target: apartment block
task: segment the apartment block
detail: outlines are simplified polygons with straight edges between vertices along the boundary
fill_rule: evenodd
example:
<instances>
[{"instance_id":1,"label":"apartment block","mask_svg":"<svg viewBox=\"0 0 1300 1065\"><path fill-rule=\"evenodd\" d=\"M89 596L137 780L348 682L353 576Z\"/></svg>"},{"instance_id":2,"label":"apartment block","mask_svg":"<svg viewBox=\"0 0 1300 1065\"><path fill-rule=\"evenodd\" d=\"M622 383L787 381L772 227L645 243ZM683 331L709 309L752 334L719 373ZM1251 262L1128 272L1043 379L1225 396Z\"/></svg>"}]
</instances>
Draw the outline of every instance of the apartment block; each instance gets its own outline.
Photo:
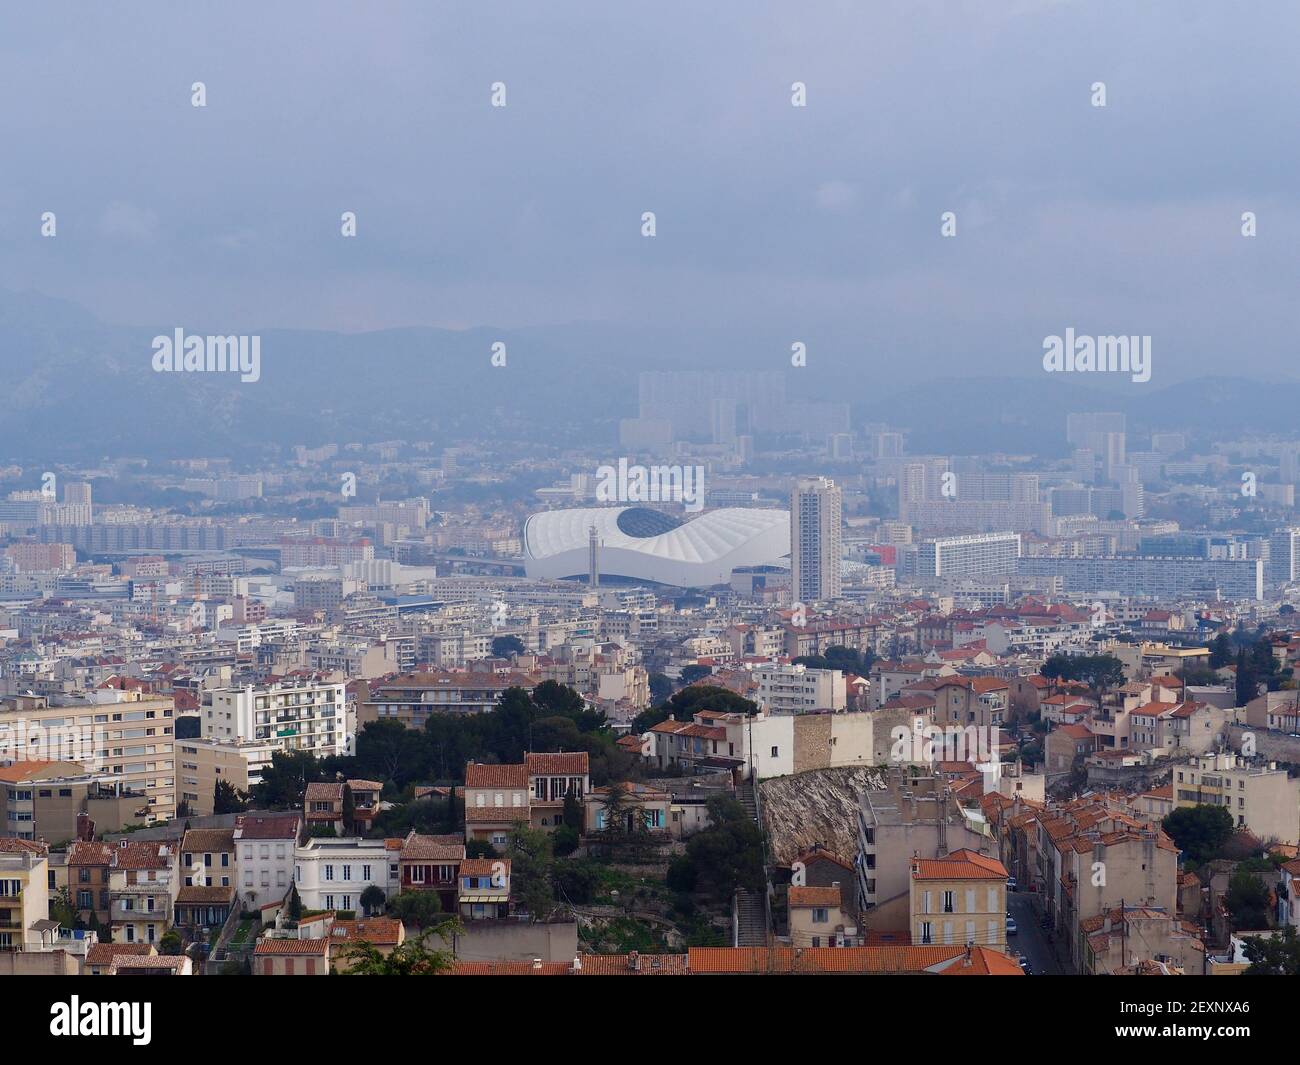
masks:
<instances>
[{"instance_id":1,"label":"apartment block","mask_svg":"<svg viewBox=\"0 0 1300 1065\"><path fill-rule=\"evenodd\" d=\"M73 761L108 779L120 790L145 796L143 823L166 821L175 817L174 704L170 697L116 689L95 689L92 693L67 696L39 696L19 695L0 704L0 758L22 761Z\"/></svg>"},{"instance_id":2,"label":"apartment block","mask_svg":"<svg viewBox=\"0 0 1300 1065\"><path fill-rule=\"evenodd\" d=\"M1275 763L1256 763L1230 752L1203 755L1186 765L1176 766L1173 771L1174 798L1179 808L1203 804L1216 805L1228 810L1236 826L1246 828L1261 840L1294 845L1300 837L1300 779L1293 778Z\"/></svg>"},{"instance_id":3,"label":"apartment block","mask_svg":"<svg viewBox=\"0 0 1300 1065\"><path fill-rule=\"evenodd\" d=\"M1006 890L1008 871L997 858L968 849L959 849L946 855L931 859L917 858L911 862L909 903L912 943L921 945L940 944L979 945L1001 951L1006 949Z\"/></svg>"}]
</instances>

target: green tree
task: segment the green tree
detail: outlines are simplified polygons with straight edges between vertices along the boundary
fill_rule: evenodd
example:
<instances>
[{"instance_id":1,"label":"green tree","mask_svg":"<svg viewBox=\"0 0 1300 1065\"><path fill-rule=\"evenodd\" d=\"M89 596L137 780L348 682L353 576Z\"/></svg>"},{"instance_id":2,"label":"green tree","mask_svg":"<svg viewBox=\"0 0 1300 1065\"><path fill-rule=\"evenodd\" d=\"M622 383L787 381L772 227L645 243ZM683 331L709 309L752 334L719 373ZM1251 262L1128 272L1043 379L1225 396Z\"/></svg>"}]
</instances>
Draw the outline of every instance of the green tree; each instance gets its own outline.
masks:
<instances>
[{"instance_id":1,"label":"green tree","mask_svg":"<svg viewBox=\"0 0 1300 1065\"><path fill-rule=\"evenodd\" d=\"M1231 837L1233 830L1233 819L1229 811L1222 806L1199 804L1191 807L1181 807L1173 811L1163 819L1162 827L1191 864L1199 865L1215 857Z\"/></svg>"},{"instance_id":2,"label":"green tree","mask_svg":"<svg viewBox=\"0 0 1300 1065\"><path fill-rule=\"evenodd\" d=\"M1228 889L1224 897L1225 903L1232 915L1234 928L1242 929L1261 929L1269 927L1269 891L1259 876L1244 870L1237 870L1230 879Z\"/></svg>"},{"instance_id":3,"label":"green tree","mask_svg":"<svg viewBox=\"0 0 1300 1065\"><path fill-rule=\"evenodd\" d=\"M672 680L662 673L657 672L649 674L649 681L650 697L652 705L657 705L667 701L672 695L674 688Z\"/></svg>"},{"instance_id":4,"label":"green tree","mask_svg":"<svg viewBox=\"0 0 1300 1065\"><path fill-rule=\"evenodd\" d=\"M584 829L585 813L583 803L571 792L565 795L562 816L564 825L580 833Z\"/></svg>"},{"instance_id":5,"label":"green tree","mask_svg":"<svg viewBox=\"0 0 1300 1065\"><path fill-rule=\"evenodd\" d=\"M61 927L70 929L81 927L77 911L73 908L68 887L63 887L49 897L49 919L56 921Z\"/></svg>"},{"instance_id":6,"label":"green tree","mask_svg":"<svg viewBox=\"0 0 1300 1065\"><path fill-rule=\"evenodd\" d=\"M1212 670L1218 670L1231 663L1233 658L1231 641L1227 633L1219 633L1208 645L1210 651L1209 666Z\"/></svg>"},{"instance_id":7,"label":"green tree","mask_svg":"<svg viewBox=\"0 0 1300 1065\"><path fill-rule=\"evenodd\" d=\"M245 812L248 808L247 797L226 780L218 780L215 785L213 811L216 815Z\"/></svg>"},{"instance_id":8,"label":"green tree","mask_svg":"<svg viewBox=\"0 0 1300 1065\"><path fill-rule=\"evenodd\" d=\"M421 928L439 925L444 919L441 901L438 892L430 890L418 890L414 891L403 891L388 901L389 914L403 922Z\"/></svg>"},{"instance_id":9,"label":"green tree","mask_svg":"<svg viewBox=\"0 0 1300 1065\"><path fill-rule=\"evenodd\" d=\"M727 713L754 715L758 712L758 704L725 688L713 685L697 684L679 690L672 696L667 705L670 715L677 720L688 721L700 710L709 709Z\"/></svg>"},{"instance_id":10,"label":"green tree","mask_svg":"<svg viewBox=\"0 0 1300 1065\"><path fill-rule=\"evenodd\" d=\"M495 847L489 840L477 839L466 840L466 858L489 858L496 857L498 852Z\"/></svg>"},{"instance_id":11,"label":"green tree","mask_svg":"<svg viewBox=\"0 0 1300 1065\"><path fill-rule=\"evenodd\" d=\"M550 915L554 905L554 891L552 881L553 859L552 843L549 835L539 830L531 829L520 823L513 828L508 838L506 853L511 862L511 889L521 909L530 914L534 920L546 920Z\"/></svg>"},{"instance_id":12,"label":"green tree","mask_svg":"<svg viewBox=\"0 0 1300 1065\"><path fill-rule=\"evenodd\" d=\"M1247 654L1246 650L1243 646L1238 652L1236 667L1236 706L1243 707L1258 696L1258 682L1252 660Z\"/></svg>"},{"instance_id":13,"label":"green tree","mask_svg":"<svg viewBox=\"0 0 1300 1065\"><path fill-rule=\"evenodd\" d=\"M1245 937L1243 943L1245 955L1251 963L1245 971L1245 975L1300 975L1300 938L1296 934L1295 927L1287 923L1278 934L1269 938Z\"/></svg>"},{"instance_id":14,"label":"green tree","mask_svg":"<svg viewBox=\"0 0 1300 1065\"><path fill-rule=\"evenodd\" d=\"M351 787L345 782L343 786L342 811L342 818L344 836L355 836L356 818L356 803Z\"/></svg>"},{"instance_id":15,"label":"green tree","mask_svg":"<svg viewBox=\"0 0 1300 1065\"><path fill-rule=\"evenodd\" d=\"M262 769L262 780L253 789L253 796L259 807L276 809L297 808L302 805L307 785L324 780L324 773L317 758L308 751L275 751L272 755L272 764Z\"/></svg>"},{"instance_id":16,"label":"green tree","mask_svg":"<svg viewBox=\"0 0 1300 1065\"><path fill-rule=\"evenodd\" d=\"M386 895L383 889L374 884L370 884L360 893L359 902L363 911L368 916L381 912L384 908L386 903Z\"/></svg>"},{"instance_id":17,"label":"green tree","mask_svg":"<svg viewBox=\"0 0 1300 1065\"><path fill-rule=\"evenodd\" d=\"M456 922L448 922L437 928L425 928L415 937L404 942L385 954L371 943L359 942L344 955L349 963L344 975L366 976L371 975L389 976L422 975L434 975L447 972L454 968L455 961L451 950L430 948L430 941L435 935L446 943L454 932Z\"/></svg>"},{"instance_id":18,"label":"green tree","mask_svg":"<svg viewBox=\"0 0 1300 1065\"><path fill-rule=\"evenodd\" d=\"M553 873L557 894L566 901L575 904L582 905L590 903L600 882L600 866L594 862L583 858L555 862Z\"/></svg>"},{"instance_id":19,"label":"green tree","mask_svg":"<svg viewBox=\"0 0 1300 1065\"><path fill-rule=\"evenodd\" d=\"M667 871L665 881L668 888L675 892L687 894L695 892L698 881L698 870L689 855L683 854L675 856L670 862Z\"/></svg>"},{"instance_id":20,"label":"green tree","mask_svg":"<svg viewBox=\"0 0 1300 1065\"><path fill-rule=\"evenodd\" d=\"M711 823L709 827L691 837L687 844L686 853L696 872L696 888L719 902L729 901L737 889L742 887L757 892L764 890L766 878L762 857L763 832L740 803L728 795L709 798L707 805Z\"/></svg>"},{"instance_id":21,"label":"green tree","mask_svg":"<svg viewBox=\"0 0 1300 1065\"><path fill-rule=\"evenodd\" d=\"M526 649L519 637L512 635L493 637L491 648L492 656L500 658L507 658L513 655L525 653Z\"/></svg>"},{"instance_id":22,"label":"green tree","mask_svg":"<svg viewBox=\"0 0 1300 1065\"><path fill-rule=\"evenodd\" d=\"M1082 656L1081 662L1076 665L1077 677L1093 691L1100 709L1106 693L1125 682L1124 665L1116 656L1109 654Z\"/></svg>"},{"instance_id":23,"label":"green tree","mask_svg":"<svg viewBox=\"0 0 1300 1065\"><path fill-rule=\"evenodd\" d=\"M296 882L291 882L288 898L285 907L285 911L287 916L290 921L297 922L301 920L304 913L304 906L300 896L296 887Z\"/></svg>"},{"instance_id":24,"label":"green tree","mask_svg":"<svg viewBox=\"0 0 1300 1065\"><path fill-rule=\"evenodd\" d=\"M710 666L695 664L690 664L681 668L681 679L684 685L688 685L692 684L712 674L712 670Z\"/></svg>"},{"instance_id":25,"label":"green tree","mask_svg":"<svg viewBox=\"0 0 1300 1065\"><path fill-rule=\"evenodd\" d=\"M578 847L580 843L579 833L573 828L566 824L562 824L552 832L552 841L553 853L558 857L566 857L572 854Z\"/></svg>"},{"instance_id":26,"label":"green tree","mask_svg":"<svg viewBox=\"0 0 1300 1065\"><path fill-rule=\"evenodd\" d=\"M166 956L179 956L183 951L183 942L180 932L173 928L163 933L159 941L159 953Z\"/></svg>"},{"instance_id":27,"label":"green tree","mask_svg":"<svg viewBox=\"0 0 1300 1065\"><path fill-rule=\"evenodd\" d=\"M1062 682L1072 680L1076 678L1075 656L1068 655L1061 653L1057 653L1048 657L1038 673L1050 682L1050 690L1054 692L1057 686Z\"/></svg>"}]
</instances>

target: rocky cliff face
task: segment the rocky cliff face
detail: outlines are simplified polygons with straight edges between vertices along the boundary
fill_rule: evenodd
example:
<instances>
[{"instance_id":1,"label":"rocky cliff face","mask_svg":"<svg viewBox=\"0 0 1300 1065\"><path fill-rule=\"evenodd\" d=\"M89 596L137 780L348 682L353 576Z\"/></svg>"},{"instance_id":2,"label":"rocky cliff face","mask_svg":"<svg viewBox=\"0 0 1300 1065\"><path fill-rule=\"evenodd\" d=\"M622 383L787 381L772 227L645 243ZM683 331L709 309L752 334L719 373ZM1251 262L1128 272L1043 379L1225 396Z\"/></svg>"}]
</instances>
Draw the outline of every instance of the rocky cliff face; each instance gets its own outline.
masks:
<instances>
[{"instance_id":1,"label":"rocky cliff face","mask_svg":"<svg viewBox=\"0 0 1300 1065\"><path fill-rule=\"evenodd\" d=\"M764 781L760 784L764 826L769 834L769 850L772 863L787 866L797 854L819 843L845 860L852 862L857 849L857 816L860 792L885 789L885 770L871 767L843 767L810 771Z\"/></svg>"}]
</instances>

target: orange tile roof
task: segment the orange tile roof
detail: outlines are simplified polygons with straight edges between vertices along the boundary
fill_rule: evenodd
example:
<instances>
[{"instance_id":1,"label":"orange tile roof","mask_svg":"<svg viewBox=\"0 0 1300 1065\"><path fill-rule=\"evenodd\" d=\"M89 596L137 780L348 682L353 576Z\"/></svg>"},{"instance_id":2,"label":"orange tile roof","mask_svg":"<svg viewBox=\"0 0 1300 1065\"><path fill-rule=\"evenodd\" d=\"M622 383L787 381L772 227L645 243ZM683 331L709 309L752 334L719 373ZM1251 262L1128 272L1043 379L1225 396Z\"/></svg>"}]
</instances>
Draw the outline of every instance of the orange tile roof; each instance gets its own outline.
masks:
<instances>
[{"instance_id":1,"label":"orange tile roof","mask_svg":"<svg viewBox=\"0 0 1300 1065\"><path fill-rule=\"evenodd\" d=\"M952 879L1001 880L1005 881L1009 874L1001 862L997 859L963 848L942 858L914 860L912 875L913 880L947 880Z\"/></svg>"},{"instance_id":2,"label":"orange tile roof","mask_svg":"<svg viewBox=\"0 0 1300 1065\"><path fill-rule=\"evenodd\" d=\"M326 956L329 944L327 938L303 939L273 938L262 937L258 940L254 949L254 955L259 956L292 955L313 955Z\"/></svg>"},{"instance_id":3,"label":"orange tile roof","mask_svg":"<svg viewBox=\"0 0 1300 1065\"><path fill-rule=\"evenodd\" d=\"M589 773L589 757L586 751L579 752L541 753L526 753L525 762L530 776L535 775L585 775Z\"/></svg>"},{"instance_id":4,"label":"orange tile roof","mask_svg":"<svg viewBox=\"0 0 1300 1065\"><path fill-rule=\"evenodd\" d=\"M788 893L788 903L791 908L829 908L838 909L841 904L841 894L839 889L835 887L811 886L791 886Z\"/></svg>"},{"instance_id":5,"label":"orange tile roof","mask_svg":"<svg viewBox=\"0 0 1300 1065\"><path fill-rule=\"evenodd\" d=\"M524 764L515 764L493 765L478 763L471 763L466 766L465 786L476 788L513 788L526 789L528 785L528 767Z\"/></svg>"}]
</instances>

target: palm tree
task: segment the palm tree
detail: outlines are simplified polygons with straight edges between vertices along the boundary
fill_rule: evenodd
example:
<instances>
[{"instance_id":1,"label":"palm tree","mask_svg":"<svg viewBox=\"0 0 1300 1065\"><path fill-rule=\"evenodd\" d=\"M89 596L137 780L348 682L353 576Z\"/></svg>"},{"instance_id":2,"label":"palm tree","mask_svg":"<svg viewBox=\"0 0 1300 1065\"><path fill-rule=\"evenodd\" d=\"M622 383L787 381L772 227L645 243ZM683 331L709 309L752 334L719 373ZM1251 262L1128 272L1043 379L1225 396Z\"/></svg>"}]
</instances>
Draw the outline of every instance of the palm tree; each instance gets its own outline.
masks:
<instances>
[{"instance_id":1,"label":"palm tree","mask_svg":"<svg viewBox=\"0 0 1300 1065\"><path fill-rule=\"evenodd\" d=\"M434 934L446 941L454 930L456 922L448 922L437 928L426 928L418 936L399 945L386 955L369 942L359 942L343 956L350 963L345 975L434 975L446 972L453 968L455 961L452 951L429 948L428 941Z\"/></svg>"}]
</instances>

